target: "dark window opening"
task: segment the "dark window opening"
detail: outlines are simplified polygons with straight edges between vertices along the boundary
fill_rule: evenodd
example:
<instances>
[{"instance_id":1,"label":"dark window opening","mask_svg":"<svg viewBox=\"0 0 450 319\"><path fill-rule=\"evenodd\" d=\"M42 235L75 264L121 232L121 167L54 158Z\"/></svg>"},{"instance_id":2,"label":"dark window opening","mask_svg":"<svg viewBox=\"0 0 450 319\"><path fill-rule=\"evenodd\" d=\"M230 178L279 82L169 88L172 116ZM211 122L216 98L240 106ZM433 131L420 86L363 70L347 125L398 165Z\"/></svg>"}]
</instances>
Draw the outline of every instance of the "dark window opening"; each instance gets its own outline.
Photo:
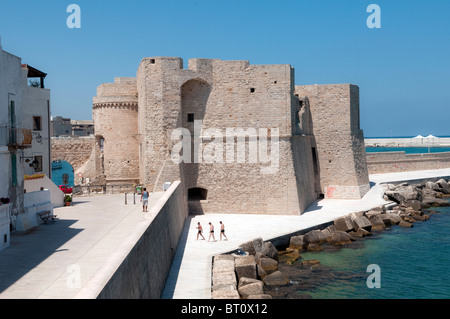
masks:
<instances>
[{"instance_id":1,"label":"dark window opening","mask_svg":"<svg viewBox=\"0 0 450 319\"><path fill-rule=\"evenodd\" d=\"M188 190L188 200L206 200L207 198L207 190L202 188L192 188Z\"/></svg>"},{"instance_id":2,"label":"dark window opening","mask_svg":"<svg viewBox=\"0 0 450 319\"><path fill-rule=\"evenodd\" d=\"M150 59L150 63L153 64L155 64L155 59Z\"/></svg>"},{"instance_id":3,"label":"dark window opening","mask_svg":"<svg viewBox=\"0 0 450 319\"><path fill-rule=\"evenodd\" d=\"M7 234L4 234L4 243L7 243L8 239L7 241Z\"/></svg>"},{"instance_id":4,"label":"dark window opening","mask_svg":"<svg viewBox=\"0 0 450 319\"><path fill-rule=\"evenodd\" d=\"M255 88L251 88L250 91L252 93L256 92L255 91Z\"/></svg>"},{"instance_id":5,"label":"dark window opening","mask_svg":"<svg viewBox=\"0 0 450 319\"><path fill-rule=\"evenodd\" d=\"M36 131L41 131L42 129L42 118L39 116L33 116L33 130Z\"/></svg>"},{"instance_id":6,"label":"dark window opening","mask_svg":"<svg viewBox=\"0 0 450 319\"><path fill-rule=\"evenodd\" d=\"M314 174L317 175L319 173L318 164L316 149L315 147L312 147L312 154L313 160Z\"/></svg>"},{"instance_id":7,"label":"dark window opening","mask_svg":"<svg viewBox=\"0 0 450 319\"><path fill-rule=\"evenodd\" d=\"M190 122L194 122L194 114L192 113L188 113L187 116L187 122L192 123Z\"/></svg>"}]
</instances>

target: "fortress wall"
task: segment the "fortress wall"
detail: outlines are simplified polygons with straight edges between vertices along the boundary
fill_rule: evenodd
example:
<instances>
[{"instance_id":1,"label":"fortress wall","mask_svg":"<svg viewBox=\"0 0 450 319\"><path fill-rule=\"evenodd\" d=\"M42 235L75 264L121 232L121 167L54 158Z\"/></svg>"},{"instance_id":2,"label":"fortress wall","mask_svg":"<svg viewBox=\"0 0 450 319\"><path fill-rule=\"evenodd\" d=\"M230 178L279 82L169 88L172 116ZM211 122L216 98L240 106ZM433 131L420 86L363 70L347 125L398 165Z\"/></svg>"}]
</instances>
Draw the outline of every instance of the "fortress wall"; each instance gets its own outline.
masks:
<instances>
[{"instance_id":1,"label":"fortress wall","mask_svg":"<svg viewBox=\"0 0 450 319\"><path fill-rule=\"evenodd\" d=\"M318 155L320 166L320 181L323 193L328 198L360 198L370 189L365 158L365 154L363 134L359 127L359 90L357 86L346 84L338 84L334 85L320 85L296 86L296 93L299 97L306 96L309 100L313 121L313 128L316 139Z\"/></svg>"},{"instance_id":2,"label":"fortress wall","mask_svg":"<svg viewBox=\"0 0 450 319\"><path fill-rule=\"evenodd\" d=\"M446 168L450 168L450 152L425 154L405 154L405 152L381 152L379 153L367 153L367 161L368 169L370 174L377 174L399 172L410 171L439 169Z\"/></svg>"},{"instance_id":3,"label":"fortress wall","mask_svg":"<svg viewBox=\"0 0 450 319\"><path fill-rule=\"evenodd\" d=\"M219 164L215 163L207 164L185 164L186 184L208 190L207 200L190 201L191 211L198 213L237 213L254 214L297 215L302 213L317 197L314 188L314 179L311 154L306 151L310 144L309 139L304 137L296 137L294 138L283 138L279 140L279 161L275 163L249 163L248 157L244 163L225 163ZM273 171L264 171L272 165ZM204 143L202 147L208 147L208 143ZM194 181L188 180L194 177ZM249 146L246 142L247 151Z\"/></svg>"},{"instance_id":4,"label":"fortress wall","mask_svg":"<svg viewBox=\"0 0 450 319\"><path fill-rule=\"evenodd\" d=\"M76 138L52 138L51 141L52 156L52 160L63 160L69 162L73 167L75 172L79 169L89 160L95 144L95 137L78 137Z\"/></svg>"},{"instance_id":5,"label":"fortress wall","mask_svg":"<svg viewBox=\"0 0 450 319\"><path fill-rule=\"evenodd\" d=\"M163 291L182 232L187 215L186 197L184 191L179 182L175 182L165 193L158 202L148 213L157 215L154 218L140 224L134 231L112 255L107 267L101 269L89 283L78 293L77 298L86 299L159 299Z\"/></svg>"}]
</instances>

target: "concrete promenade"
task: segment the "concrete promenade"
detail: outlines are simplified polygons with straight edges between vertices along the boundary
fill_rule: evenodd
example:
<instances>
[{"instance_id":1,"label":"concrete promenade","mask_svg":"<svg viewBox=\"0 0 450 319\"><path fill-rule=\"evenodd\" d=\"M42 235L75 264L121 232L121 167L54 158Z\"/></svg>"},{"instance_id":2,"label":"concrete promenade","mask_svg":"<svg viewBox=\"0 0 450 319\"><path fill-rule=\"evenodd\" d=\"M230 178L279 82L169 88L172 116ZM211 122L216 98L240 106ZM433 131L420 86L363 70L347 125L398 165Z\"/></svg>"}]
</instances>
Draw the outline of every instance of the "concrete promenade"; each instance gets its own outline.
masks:
<instances>
[{"instance_id":1,"label":"concrete promenade","mask_svg":"<svg viewBox=\"0 0 450 319\"><path fill-rule=\"evenodd\" d=\"M72 207L61 207L54 210L59 220L54 224L40 226L27 234L11 234L11 247L0 252L0 299L72 299L96 276L100 275L112 254L120 248L121 242L132 233L135 227L146 218L153 218L143 212L138 197L134 205L132 195L128 195L128 205L124 205L124 195L103 195L95 197L76 197ZM374 175L370 176L373 185L370 192L361 200L321 200L316 202L301 216L249 215L212 214L188 217L162 297L164 299L209 299L211 295L211 264L212 256L234 250L242 243L258 237L268 240L331 221L335 218L356 211L367 210L386 203L383 199L380 183L433 178L450 176L450 169ZM197 222L203 224L205 240L196 240ZM220 220L225 223L228 241L220 241ZM215 226L215 241L208 242L209 221ZM149 201L152 205L161 197L162 193L154 193Z\"/></svg>"}]
</instances>

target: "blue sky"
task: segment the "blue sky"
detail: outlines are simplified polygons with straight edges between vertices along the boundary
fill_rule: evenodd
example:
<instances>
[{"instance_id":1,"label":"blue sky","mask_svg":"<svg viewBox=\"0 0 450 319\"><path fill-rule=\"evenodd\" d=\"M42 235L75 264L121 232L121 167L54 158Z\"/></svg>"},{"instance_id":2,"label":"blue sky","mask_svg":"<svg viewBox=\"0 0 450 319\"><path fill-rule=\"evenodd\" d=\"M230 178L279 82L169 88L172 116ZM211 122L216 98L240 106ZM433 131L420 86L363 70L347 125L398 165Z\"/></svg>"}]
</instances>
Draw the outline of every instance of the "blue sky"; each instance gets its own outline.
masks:
<instances>
[{"instance_id":1,"label":"blue sky","mask_svg":"<svg viewBox=\"0 0 450 319\"><path fill-rule=\"evenodd\" d=\"M47 73L46 87L51 89L52 114L80 120L92 118L92 99L98 85L120 76L134 76L142 57L159 56L176 56L187 60L191 58L217 58L227 60L249 60L251 64L290 64L295 68L296 84L352 83L360 87L361 127L367 137L383 136L450 135L450 0L340 0L271 0L239 0L217 1L213 0L157 1L129 0L125 1L77 0L18 0L12 1L0 0L0 33L3 49L22 58L23 63L27 63ZM81 11L81 29L69 29L66 24L68 4L79 4ZM366 22L369 15L366 11L368 4L378 4L381 9L381 29L368 29Z\"/></svg>"}]
</instances>

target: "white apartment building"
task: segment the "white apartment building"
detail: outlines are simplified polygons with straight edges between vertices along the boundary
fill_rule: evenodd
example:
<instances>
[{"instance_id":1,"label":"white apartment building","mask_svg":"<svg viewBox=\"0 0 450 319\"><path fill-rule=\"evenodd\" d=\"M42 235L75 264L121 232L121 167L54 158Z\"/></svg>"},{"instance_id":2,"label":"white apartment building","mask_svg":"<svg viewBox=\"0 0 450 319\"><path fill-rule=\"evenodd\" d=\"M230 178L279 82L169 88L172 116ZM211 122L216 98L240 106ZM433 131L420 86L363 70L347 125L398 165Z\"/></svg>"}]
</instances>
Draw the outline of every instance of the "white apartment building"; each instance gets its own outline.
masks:
<instances>
[{"instance_id":1,"label":"white apartment building","mask_svg":"<svg viewBox=\"0 0 450 319\"><path fill-rule=\"evenodd\" d=\"M39 172L50 177L51 172L50 121L50 91L44 88L44 79L46 74L30 66L23 64L20 58L3 50L0 37L0 198L2 199L0 207L0 250L9 246L10 230L25 231L37 225L36 212L32 212L25 207L25 202L29 201L24 194L24 175L33 175ZM47 191L42 191L42 194L35 194L29 197L42 199L47 197ZM30 83L30 79L39 79L34 82Z\"/></svg>"}]
</instances>

